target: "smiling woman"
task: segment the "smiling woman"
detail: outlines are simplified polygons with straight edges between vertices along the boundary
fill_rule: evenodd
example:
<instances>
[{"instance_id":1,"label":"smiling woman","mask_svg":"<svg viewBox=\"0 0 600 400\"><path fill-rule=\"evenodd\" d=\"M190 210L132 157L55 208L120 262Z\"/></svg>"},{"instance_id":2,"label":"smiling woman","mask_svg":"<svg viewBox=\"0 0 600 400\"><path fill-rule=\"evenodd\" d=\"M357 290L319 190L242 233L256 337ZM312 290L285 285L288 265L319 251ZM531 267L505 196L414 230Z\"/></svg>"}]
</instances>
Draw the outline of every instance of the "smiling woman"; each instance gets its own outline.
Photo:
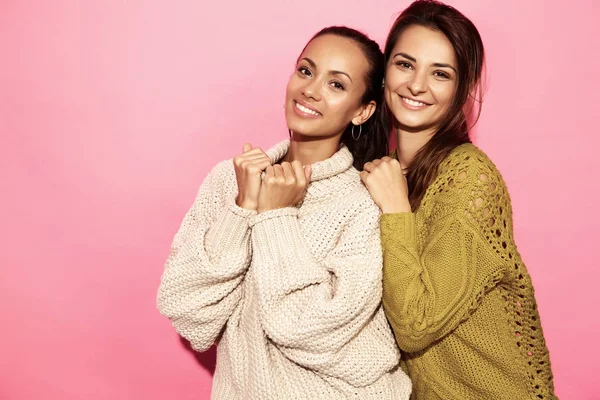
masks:
<instances>
[{"instance_id":1,"label":"smiling woman","mask_svg":"<svg viewBox=\"0 0 600 400\"><path fill-rule=\"evenodd\" d=\"M484 48L479 33L470 20L453 8L433 0L420 0L415 2L398 17L388 36L385 49L387 63L385 89L386 106L382 116L393 121L398 147L392 156L367 163L361 175L372 196L383 212L381 220L381 233L384 256L383 304L401 350L406 352L405 367L414 384L413 400L555 399L553 377L532 283L513 238L511 201L505 183L492 161L479 149L470 143L467 117L474 99L480 99L479 85L484 63Z\"/></svg>"},{"instance_id":2,"label":"smiling woman","mask_svg":"<svg viewBox=\"0 0 600 400\"><path fill-rule=\"evenodd\" d=\"M158 296L160 312L170 318L176 330L201 352L218 341L218 353L212 393L213 399L285 399L300 398L323 399L409 399L412 384L399 365L400 355L381 306L382 282L382 259L379 231L379 210L360 181L359 172L353 167L387 152L386 131L369 128L368 123L381 97L383 57L378 45L359 32L345 27L333 27L319 31L303 50L287 86L286 99L286 118L291 138L266 151L244 144L242 154L217 165L207 177L173 241L172 250L166 264Z\"/></svg>"},{"instance_id":3,"label":"smiling woman","mask_svg":"<svg viewBox=\"0 0 600 400\"><path fill-rule=\"evenodd\" d=\"M454 99L457 78L456 59L451 43L443 33L418 25L412 25L405 30L393 50L386 76L387 82L386 101L390 109L394 110L397 121L396 126L401 126L408 131L429 131L429 135L419 135L422 139L427 139L434 134L436 126L441 118L447 113Z\"/></svg>"},{"instance_id":4,"label":"smiling woman","mask_svg":"<svg viewBox=\"0 0 600 400\"><path fill-rule=\"evenodd\" d=\"M348 125L349 120L355 125L362 125L375 110L376 100L371 100L363 104L361 99L366 90L366 83L359 74L354 82L350 74L355 70L369 71L369 63L353 40L330 34L324 34L315 38L307 45L298 61L296 73L289 80L286 93L288 110L286 117L289 129L298 137L307 137L330 136L339 137ZM347 107L350 103L355 107Z\"/></svg>"},{"instance_id":5,"label":"smiling woman","mask_svg":"<svg viewBox=\"0 0 600 400\"><path fill-rule=\"evenodd\" d=\"M321 138L318 148L327 143L329 153L341 143L351 151L353 156L353 166L357 169L362 169L364 163L387 153L388 144L387 131L371 118L381 97L381 83L383 79L383 65L379 46L373 41L365 40L362 33L342 27L329 27L318 32L305 47L297 61L296 70L288 82L286 93L286 121L291 134L295 139L292 144L309 141L313 138ZM312 151L319 151L317 147L313 147Z\"/></svg>"}]
</instances>

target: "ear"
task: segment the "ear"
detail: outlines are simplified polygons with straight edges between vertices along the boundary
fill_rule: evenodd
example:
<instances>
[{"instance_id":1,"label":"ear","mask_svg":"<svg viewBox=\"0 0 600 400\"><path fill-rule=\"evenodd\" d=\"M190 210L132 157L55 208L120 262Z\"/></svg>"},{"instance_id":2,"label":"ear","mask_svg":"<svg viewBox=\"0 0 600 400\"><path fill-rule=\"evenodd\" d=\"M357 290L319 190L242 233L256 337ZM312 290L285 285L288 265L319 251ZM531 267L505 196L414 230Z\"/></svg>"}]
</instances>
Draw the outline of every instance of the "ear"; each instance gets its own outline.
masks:
<instances>
[{"instance_id":1,"label":"ear","mask_svg":"<svg viewBox=\"0 0 600 400\"><path fill-rule=\"evenodd\" d=\"M355 125L360 125L366 122L374 113L376 109L376 101L372 101L367 104L362 106L361 107L358 114L352 119L352 123Z\"/></svg>"}]
</instances>

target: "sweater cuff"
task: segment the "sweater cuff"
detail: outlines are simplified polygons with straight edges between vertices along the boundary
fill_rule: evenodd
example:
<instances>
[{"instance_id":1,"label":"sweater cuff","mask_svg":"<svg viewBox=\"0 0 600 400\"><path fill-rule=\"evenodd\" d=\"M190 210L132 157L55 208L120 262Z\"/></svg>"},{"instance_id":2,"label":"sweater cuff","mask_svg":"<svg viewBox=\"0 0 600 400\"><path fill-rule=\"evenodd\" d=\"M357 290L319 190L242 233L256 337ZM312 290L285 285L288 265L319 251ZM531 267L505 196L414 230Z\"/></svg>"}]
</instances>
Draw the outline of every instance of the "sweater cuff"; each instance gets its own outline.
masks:
<instances>
[{"instance_id":1,"label":"sweater cuff","mask_svg":"<svg viewBox=\"0 0 600 400\"><path fill-rule=\"evenodd\" d=\"M256 214L249 219L249 225L251 228L255 225L264 221L268 220L282 217L289 216L297 217L299 212L298 208L294 207L286 207L263 212L265 213Z\"/></svg>"},{"instance_id":2,"label":"sweater cuff","mask_svg":"<svg viewBox=\"0 0 600 400\"><path fill-rule=\"evenodd\" d=\"M211 253L226 251L242 247L249 236L249 221L252 216L256 215L256 211L247 210L237 206L232 199L223 209L218 217L206 234L206 239L207 249L212 250Z\"/></svg>"},{"instance_id":3,"label":"sweater cuff","mask_svg":"<svg viewBox=\"0 0 600 400\"><path fill-rule=\"evenodd\" d=\"M315 284L323 282L329 279L329 273L316 262L306 243L298 222L297 211L294 207L266 212L255 217L252 232L253 255L257 272L257 276L269 282L278 282L274 285L267 285L271 294L277 293L284 294Z\"/></svg>"},{"instance_id":4,"label":"sweater cuff","mask_svg":"<svg viewBox=\"0 0 600 400\"><path fill-rule=\"evenodd\" d=\"M382 214L380 221L382 245L385 247L389 242L391 240L402 243L407 247L416 247L416 221L415 214L411 212L407 212L403 213L398 213Z\"/></svg>"}]
</instances>

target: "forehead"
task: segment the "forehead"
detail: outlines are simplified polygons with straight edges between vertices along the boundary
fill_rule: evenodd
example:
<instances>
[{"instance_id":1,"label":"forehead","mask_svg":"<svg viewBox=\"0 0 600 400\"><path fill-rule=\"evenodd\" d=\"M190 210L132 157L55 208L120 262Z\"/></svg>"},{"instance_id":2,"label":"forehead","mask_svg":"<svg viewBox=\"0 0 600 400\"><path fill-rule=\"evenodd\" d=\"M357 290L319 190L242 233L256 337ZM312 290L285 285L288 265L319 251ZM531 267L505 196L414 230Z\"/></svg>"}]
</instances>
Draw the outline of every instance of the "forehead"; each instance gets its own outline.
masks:
<instances>
[{"instance_id":1,"label":"forehead","mask_svg":"<svg viewBox=\"0 0 600 400\"><path fill-rule=\"evenodd\" d=\"M392 56L398 52L402 52L416 58L417 62L428 63L446 63L456 66L455 53L452 44L442 32L418 25L414 25L405 29L400 35L392 52Z\"/></svg>"},{"instance_id":2,"label":"forehead","mask_svg":"<svg viewBox=\"0 0 600 400\"><path fill-rule=\"evenodd\" d=\"M313 39L306 47L300 58L309 58L316 63L318 69L329 70L335 70L345 72L352 76L366 74L369 67L369 63L359 45L353 40L335 35L330 34L326 34Z\"/></svg>"}]
</instances>

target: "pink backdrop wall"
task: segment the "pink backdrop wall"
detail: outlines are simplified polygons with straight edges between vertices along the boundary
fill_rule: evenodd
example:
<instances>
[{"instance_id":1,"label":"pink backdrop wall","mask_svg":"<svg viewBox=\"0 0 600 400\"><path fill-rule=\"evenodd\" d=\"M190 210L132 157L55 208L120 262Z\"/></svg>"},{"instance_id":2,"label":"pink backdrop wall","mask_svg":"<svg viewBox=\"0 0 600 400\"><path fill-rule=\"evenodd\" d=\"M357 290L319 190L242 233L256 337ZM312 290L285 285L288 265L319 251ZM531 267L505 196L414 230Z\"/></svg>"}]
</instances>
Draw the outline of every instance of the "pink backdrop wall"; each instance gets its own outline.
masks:
<instances>
[{"instance_id":1,"label":"pink backdrop wall","mask_svg":"<svg viewBox=\"0 0 600 400\"><path fill-rule=\"evenodd\" d=\"M265 147L286 136L282 105L285 85L296 57L310 35L326 25L344 24L365 30L382 43L395 14L410 3L405 0L352 1L330 0L227 2L135 0L77 1L1 0L0 5L0 176L1 180L0 235L0 398L10 400L53 399L208 399L210 390L212 354L196 357L185 349L167 320L155 311L155 294L170 242L203 177L216 162L235 155L245 140ZM533 278L554 369L557 391L562 399L600 399L597 375L600 353L596 339L600 334L597 255L599 193L598 128L598 45L600 9L595 0L553 1L544 0L450 1L475 21L486 43L490 76L483 112L475 140L495 160L505 177L513 198L517 241Z\"/></svg>"}]
</instances>

